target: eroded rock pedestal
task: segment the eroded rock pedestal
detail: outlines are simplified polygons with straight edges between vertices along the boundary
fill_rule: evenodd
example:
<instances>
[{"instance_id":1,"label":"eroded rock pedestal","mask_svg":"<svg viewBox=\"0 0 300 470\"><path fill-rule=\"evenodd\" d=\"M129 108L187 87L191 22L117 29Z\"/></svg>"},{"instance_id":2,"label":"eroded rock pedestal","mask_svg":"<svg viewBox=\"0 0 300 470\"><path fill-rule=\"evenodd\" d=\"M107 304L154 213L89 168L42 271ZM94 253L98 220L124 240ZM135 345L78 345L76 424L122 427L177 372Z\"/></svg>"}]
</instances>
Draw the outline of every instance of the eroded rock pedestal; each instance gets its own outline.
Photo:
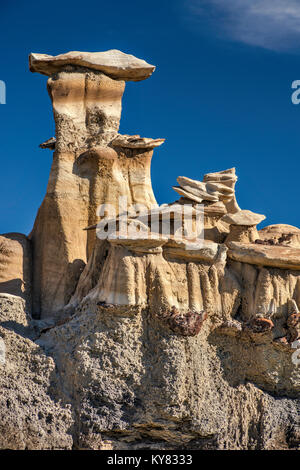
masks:
<instances>
[{"instance_id":1,"label":"eroded rock pedestal","mask_svg":"<svg viewBox=\"0 0 300 470\"><path fill-rule=\"evenodd\" d=\"M56 126L56 136L43 143L40 147L55 150L47 192L29 239L19 234L2 235L0 242L0 448L27 449L300 449L300 345L300 229L286 225L274 225L258 230L257 225L266 217L238 207L235 195L236 176L234 168L204 175L202 182L180 175L175 191L181 196L176 202L158 207L152 190L150 168L153 150L165 140L118 134L122 98L126 80L141 80L151 75L155 67L118 51L102 53L68 53L56 57L34 53L30 59L30 69L47 75ZM101 239L99 226L113 228Z\"/></svg>"}]
</instances>

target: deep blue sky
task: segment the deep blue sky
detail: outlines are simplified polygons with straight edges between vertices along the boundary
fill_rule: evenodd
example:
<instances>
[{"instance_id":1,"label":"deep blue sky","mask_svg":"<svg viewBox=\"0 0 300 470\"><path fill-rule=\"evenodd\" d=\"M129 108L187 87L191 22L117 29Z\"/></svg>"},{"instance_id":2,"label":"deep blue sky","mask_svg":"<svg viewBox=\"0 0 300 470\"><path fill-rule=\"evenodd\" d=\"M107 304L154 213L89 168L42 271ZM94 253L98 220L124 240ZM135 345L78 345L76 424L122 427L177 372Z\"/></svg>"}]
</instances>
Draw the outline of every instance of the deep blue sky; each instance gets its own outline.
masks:
<instances>
[{"instance_id":1,"label":"deep blue sky","mask_svg":"<svg viewBox=\"0 0 300 470\"><path fill-rule=\"evenodd\" d=\"M123 102L123 110L120 132L156 138L166 137L166 143L154 152L152 178L155 195L159 203L174 201L178 197L172 189L178 174L201 180L204 173L229 168L235 165L238 174L237 195L240 207L267 215L265 224L284 223L300 226L298 206L299 195L300 107L291 103L291 82L300 78L300 56L295 43L299 31L275 37L277 18L270 18L270 11L260 13L259 23L252 13L238 10L240 0L227 0L233 9L225 11L219 8L223 0L141 0L87 1L53 0L49 2L12 0L1 0L0 9L1 20L0 45L1 56L0 77L7 84L7 105L0 105L1 143L1 208L0 233L14 231L30 233L37 210L45 193L53 152L37 148L40 143L53 135L54 125L50 102L46 89L46 77L28 71L28 53L33 52L57 54L72 50L91 51L102 51L115 48L135 55L157 66L155 73L146 81L127 84ZM289 1L296 8L299 3L292 0L274 0L276 8ZM291 25L287 22L281 26L284 33Z\"/></svg>"}]
</instances>

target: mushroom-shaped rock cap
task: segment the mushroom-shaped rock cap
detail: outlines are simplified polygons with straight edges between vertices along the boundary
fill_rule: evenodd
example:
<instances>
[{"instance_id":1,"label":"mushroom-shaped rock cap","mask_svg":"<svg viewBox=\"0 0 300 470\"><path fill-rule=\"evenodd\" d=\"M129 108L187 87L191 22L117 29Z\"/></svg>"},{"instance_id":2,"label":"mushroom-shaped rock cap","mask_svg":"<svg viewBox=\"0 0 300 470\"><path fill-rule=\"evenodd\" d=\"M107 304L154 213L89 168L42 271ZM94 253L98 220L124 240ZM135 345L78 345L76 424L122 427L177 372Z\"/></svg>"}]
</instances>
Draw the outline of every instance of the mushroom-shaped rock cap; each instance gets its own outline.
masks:
<instances>
[{"instance_id":1,"label":"mushroom-shaped rock cap","mask_svg":"<svg viewBox=\"0 0 300 470\"><path fill-rule=\"evenodd\" d=\"M265 215L255 213L251 211L247 210L241 210L237 212L232 214L227 214L223 216L221 220L231 225L252 226L256 225L263 221L266 218Z\"/></svg>"},{"instance_id":2,"label":"mushroom-shaped rock cap","mask_svg":"<svg viewBox=\"0 0 300 470\"><path fill-rule=\"evenodd\" d=\"M124 53L118 50L109 50L104 52L84 52L74 51L63 54L57 56L53 56L45 54L31 53L29 57L29 66L31 72L37 72L49 76L57 72L67 65L81 66L94 70L102 72L114 79L129 81L140 81L150 77L156 67L150 64L145 61L137 58L135 56Z\"/></svg>"},{"instance_id":3,"label":"mushroom-shaped rock cap","mask_svg":"<svg viewBox=\"0 0 300 470\"><path fill-rule=\"evenodd\" d=\"M143 138L138 135L131 136L129 135L122 135L118 134L111 143L112 147L135 148L147 149L152 149L161 145L164 143L165 139L159 139Z\"/></svg>"}]
</instances>

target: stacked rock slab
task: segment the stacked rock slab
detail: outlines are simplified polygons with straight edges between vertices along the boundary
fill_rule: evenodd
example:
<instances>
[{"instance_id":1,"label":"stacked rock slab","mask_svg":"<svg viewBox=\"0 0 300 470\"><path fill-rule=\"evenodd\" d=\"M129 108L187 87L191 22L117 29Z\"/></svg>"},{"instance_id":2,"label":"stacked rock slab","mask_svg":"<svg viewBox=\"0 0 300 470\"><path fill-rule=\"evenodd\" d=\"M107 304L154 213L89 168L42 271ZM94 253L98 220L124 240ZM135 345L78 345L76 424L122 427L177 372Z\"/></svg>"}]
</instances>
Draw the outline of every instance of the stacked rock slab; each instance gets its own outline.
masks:
<instances>
[{"instance_id":1,"label":"stacked rock slab","mask_svg":"<svg viewBox=\"0 0 300 470\"><path fill-rule=\"evenodd\" d=\"M213 184L218 186L219 185L227 187L231 189L233 193L233 196L226 199L224 202L226 206L227 212L234 213L240 210L236 200L235 191L234 193L236 183L237 181L237 177L235 173L235 168L230 168L232 169L224 170L219 172L209 173L205 175L203 181L211 185Z\"/></svg>"},{"instance_id":2,"label":"stacked rock slab","mask_svg":"<svg viewBox=\"0 0 300 470\"><path fill-rule=\"evenodd\" d=\"M235 186L237 179L235 172L235 168L230 169L204 175L203 182L180 176L177 179L180 186L173 186L173 189L183 197L177 203L186 205L191 204L195 205L200 204L203 206L204 214L204 233L205 239L220 243L224 242L229 231L229 226L222 217L227 214L232 214L241 211L236 201L235 192Z\"/></svg>"},{"instance_id":3,"label":"stacked rock slab","mask_svg":"<svg viewBox=\"0 0 300 470\"><path fill-rule=\"evenodd\" d=\"M124 149L124 142L116 141L114 147L109 144L117 138L121 111L121 103L126 80L138 81L149 77L155 68L144 61L118 51L113 50L99 53L72 52L55 57L42 54L30 54L30 71L48 75L48 90L52 103L56 129L56 138L46 142L43 148L55 148L49 181L45 198L40 208L30 237L33 245L33 307L35 315L43 317L56 315L68 302L95 242L95 233L82 231L84 227L96 223L99 219L96 214L98 205L109 203L118 211L118 199L120 195L129 197L129 203L143 202L148 206L156 203L150 180L150 164L154 146L149 145L149 141L142 142L140 145Z\"/></svg>"},{"instance_id":4,"label":"stacked rock slab","mask_svg":"<svg viewBox=\"0 0 300 470\"><path fill-rule=\"evenodd\" d=\"M193 200L200 203L203 201L214 202L221 201L229 203L235 196L234 193L234 188L228 186L220 181L213 182L215 181L202 182L190 179L190 178L179 176L177 180L181 187L174 187L172 188L180 194ZM214 174L217 176L214 178L218 179L218 174ZM235 169L227 170L228 171L232 171Z\"/></svg>"},{"instance_id":5,"label":"stacked rock slab","mask_svg":"<svg viewBox=\"0 0 300 470\"><path fill-rule=\"evenodd\" d=\"M193 201L200 203L205 202L203 203L222 201L226 207L226 212L231 213L238 212L240 209L237 203L235 195L235 187L237 179L235 168L229 169L217 172L205 174L202 182L185 177L179 176L177 180L180 186L174 186L173 189L181 195Z\"/></svg>"}]
</instances>

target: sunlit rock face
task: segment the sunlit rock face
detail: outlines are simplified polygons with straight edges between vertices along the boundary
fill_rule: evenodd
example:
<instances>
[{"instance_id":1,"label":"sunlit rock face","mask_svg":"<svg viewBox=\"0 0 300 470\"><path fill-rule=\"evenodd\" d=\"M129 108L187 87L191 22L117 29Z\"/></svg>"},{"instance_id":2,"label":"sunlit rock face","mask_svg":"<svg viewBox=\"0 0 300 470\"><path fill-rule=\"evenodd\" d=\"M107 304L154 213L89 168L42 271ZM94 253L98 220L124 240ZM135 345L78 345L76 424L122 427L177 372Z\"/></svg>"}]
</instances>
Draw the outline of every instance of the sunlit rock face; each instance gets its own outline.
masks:
<instances>
[{"instance_id":1,"label":"sunlit rock face","mask_svg":"<svg viewBox=\"0 0 300 470\"><path fill-rule=\"evenodd\" d=\"M300 228L280 224L256 229L266 216L239 207L235 194L237 178L234 168L205 174L202 181L180 175L174 188L179 195L178 201L157 206L151 183L151 158L165 140L118 134L122 99L126 80L138 81L150 76L155 67L119 51L108 51L104 53L69 53L58 56L31 54L30 69L48 76L48 89L53 107L56 135L39 146L55 151L47 191L30 235L4 234L0 240L0 448L19 449L207 449L300 449L300 443L300 235Z\"/></svg>"},{"instance_id":2,"label":"sunlit rock face","mask_svg":"<svg viewBox=\"0 0 300 470\"><path fill-rule=\"evenodd\" d=\"M70 65L88 68L95 71L99 71L104 73L108 76L115 79L129 81L138 81L143 80L151 76L156 67L132 55L124 53L118 50L110 50L103 52L83 52L73 51L55 56L33 53L29 57L29 66L31 71L40 73L49 76L60 70L66 65Z\"/></svg>"}]
</instances>

